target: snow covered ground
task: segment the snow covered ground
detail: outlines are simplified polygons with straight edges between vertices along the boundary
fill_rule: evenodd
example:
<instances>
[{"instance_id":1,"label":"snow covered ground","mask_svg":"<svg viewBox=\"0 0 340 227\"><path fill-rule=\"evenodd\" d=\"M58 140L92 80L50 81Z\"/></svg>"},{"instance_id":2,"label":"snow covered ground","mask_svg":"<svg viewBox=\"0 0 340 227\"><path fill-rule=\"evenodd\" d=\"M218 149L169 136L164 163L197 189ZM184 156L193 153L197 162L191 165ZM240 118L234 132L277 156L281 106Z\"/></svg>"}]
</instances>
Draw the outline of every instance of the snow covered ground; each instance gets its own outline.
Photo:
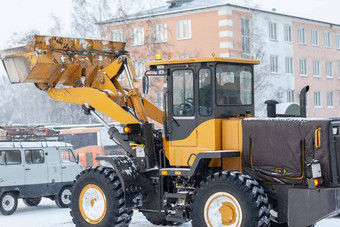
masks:
<instances>
[{"instance_id":1,"label":"snow covered ground","mask_svg":"<svg viewBox=\"0 0 340 227\"><path fill-rule=\"evenodd\" d=\"M8 216L4 216L0 215L0 225L4 227L14 226L37 227L74 227L69 213L69 209L61 209L56 206L54 202L48 199L43 199L40 205L36 207L28 207L23 204L22 200L19 200L18 208L16 212L12 215ZM150 224L144 217L141 213L135 211L132 221L130 225L132 227L154 227L155 225ZM320 222L315 227L335 227L340 226L340 219L333 218L331 219L327 219ZM191 227L191 223L185 223L180 226L185 227Z\"/></svg>"}]
</instances>

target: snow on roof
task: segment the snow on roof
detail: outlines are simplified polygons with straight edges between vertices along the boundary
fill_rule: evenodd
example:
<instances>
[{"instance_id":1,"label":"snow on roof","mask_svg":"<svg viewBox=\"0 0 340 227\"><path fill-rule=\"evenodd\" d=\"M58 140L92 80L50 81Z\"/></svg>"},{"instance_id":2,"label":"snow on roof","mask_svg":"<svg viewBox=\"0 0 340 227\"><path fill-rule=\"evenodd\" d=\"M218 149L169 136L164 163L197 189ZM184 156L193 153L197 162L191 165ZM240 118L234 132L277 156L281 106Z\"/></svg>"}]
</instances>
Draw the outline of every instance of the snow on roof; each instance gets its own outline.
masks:
<instances>
[{"instance_id":1,"label":"snow on roof","mask_svg":"<svg viewBox=\"0 0 340 227\"><path fill-rule=\"evenodd\" d=\"M296 18L320 23L324 23L337 26L340 26L340 24L331 23L323 21L312 19L300 17L298 16L281 13L276 12L276 11L259 8L258 6L250 6L246 4L241 3L230 0L194 0L190 1L190 0L185 1L177 0L181 3L174 7L170 7L170 4L159 7L146 10L131 14L127 15L124 19L122 17L118 17L108 20L97 23L100 24L106 24L120 22L124 20L128 20L141 19L149 17L155 17L170 14L185 12L189 11L205 9L222 6L230 6L242 8L250 10L254 10L283 16L287 16Z\"/></svg>"},{"instance_id":2,"label":"snow on roof","mask_svg":"<svg viewBox=\"0 0 340 227\"><path fill-rule=\"evenodd\" d=\"M51 147L72 147L72 145L68 143L55 141L50 142L44 141L39 141L41 142L36 141L34 142L0 142L0 149L3 148L8 148L12 147L19 148L34 148Z\"/></svg>"}]
</instances>

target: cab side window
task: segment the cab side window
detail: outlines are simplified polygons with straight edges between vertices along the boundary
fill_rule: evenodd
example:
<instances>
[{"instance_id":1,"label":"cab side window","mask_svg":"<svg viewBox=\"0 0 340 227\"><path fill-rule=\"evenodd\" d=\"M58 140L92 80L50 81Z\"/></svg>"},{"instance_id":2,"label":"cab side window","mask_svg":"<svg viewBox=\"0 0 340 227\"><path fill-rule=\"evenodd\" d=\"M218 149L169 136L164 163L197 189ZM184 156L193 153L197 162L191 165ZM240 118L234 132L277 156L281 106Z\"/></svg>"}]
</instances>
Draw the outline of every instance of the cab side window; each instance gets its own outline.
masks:
<instances>
[{"instance_id":1,"label":"cab side window","mask_svg":"<svg viewBox=\"0 0 340 227\"><path fill-rule=\"evenodd\" d=\"M27 164L40 164L45 162L44 150L25 150L25 159Z\"/></svg>"},{"instance_id":2,"label":"cab side window","mask_svg":"<svg viewBox=\"0 0 340 227\"><path fill-rule=\"evenodd\" d=\"M16 165L21 164L21 158L20 151L16 150L5 150L7 151L2 150L1 152L0 150L0 165Z\"/></svg>"},{"instance_id":3,"label":"cab side window","mask_svg":"<svg viewBox=\"0 0 340 227\"><path fill-rule=\"evenodd\" d=\"M74 162L76 162L76 159L73 153L70 149L66 150L62 150L61 153L61 158L63 163Z\"/></svg>"}]
</instances>

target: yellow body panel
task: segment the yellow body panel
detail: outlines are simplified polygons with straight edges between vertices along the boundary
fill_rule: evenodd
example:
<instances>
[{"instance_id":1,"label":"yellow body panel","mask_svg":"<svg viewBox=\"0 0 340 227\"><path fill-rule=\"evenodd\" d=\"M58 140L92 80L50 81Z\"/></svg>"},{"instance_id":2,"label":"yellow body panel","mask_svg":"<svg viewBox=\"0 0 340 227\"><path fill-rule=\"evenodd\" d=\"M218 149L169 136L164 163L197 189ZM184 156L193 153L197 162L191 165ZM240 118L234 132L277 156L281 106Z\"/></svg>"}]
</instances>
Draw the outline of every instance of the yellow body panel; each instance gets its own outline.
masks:
<instances>
[{"instance_id":1,"label":"yellow body panel","mask_svg":"<svg viewBox=\"0 0 340 227\"><path fill-rule=\"evenodd\" d=\"M229 119L211 119L201 124L186 138L182 140L172 141L163 141L166 156L172 166L187 166L187 164L189 157L192 153L197 154L204 151L229 150L238 150L242 152L242 118L233 118ZM241 158L227 158L223 160L223 168L230 170L241 170ZM213 160L210 166L220 166L220 160ZM197 139L197 146L187 146L187 144L192 144L194 139ZM196 158L194 156L190 158L190 166Z\"/></svg>"},{"instance_id":2,"label":"yellow body panel","mask_svg":"<svg viewBox=\"0 0 340 227\"><path fill-rule=\"evenodd\" d=\"M240 155L242 158L242 118L232 118L230 119L226 119L222 120L222 150L239 150L241 155ZM223 168L226 170L234 170L241 171L242 165L242 159L239 157L235 157L231 158L225 158L223 161Z\"/></svg>"}]
</instances>

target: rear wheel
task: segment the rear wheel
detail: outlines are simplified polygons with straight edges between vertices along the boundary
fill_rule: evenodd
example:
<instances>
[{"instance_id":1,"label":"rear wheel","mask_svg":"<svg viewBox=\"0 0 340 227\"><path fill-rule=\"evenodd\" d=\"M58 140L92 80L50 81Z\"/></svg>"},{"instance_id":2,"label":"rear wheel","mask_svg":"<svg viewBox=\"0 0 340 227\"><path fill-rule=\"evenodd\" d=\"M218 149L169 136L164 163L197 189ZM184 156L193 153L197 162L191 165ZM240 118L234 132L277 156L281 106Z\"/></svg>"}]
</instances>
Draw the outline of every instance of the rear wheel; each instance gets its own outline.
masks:
<instances>
[{"instance_id":1,"label":"rear wheel","mask_svg":"<svg viewBox=\"0 0 340 227\"><path fill-rule=\"evenodd\" d=\"M174 225L174 222L166 220L166 214L164 213L155 213L147 212L143 212L143 214L149 222L155 225L160 225L165 226L170 225Z\"/></svg>"},{"instance_id":2,"label":"rear wheel","mask_svg":"<svg viewBox=\"0 0 340 227\"><path fill-rule=\"evenodd\" d=\"M219 226L244 227L254 226L259 227L269 226L269 208L267 196L257 182L248 176L238 172L232 172L224 171L210 176L201 182L199 187L197 187L195 193L192 198L191 211L192 222L193 226L202 226L215 227Z\"/></svg>"},{"instance_id":3,"label":"rear wheel","mask_svg":"<svg viewBox=\"0 0 340 227\"><path fill-rule=\"evenodd\" d=\"M33 198L32 197L30 198L23 198L23 201L25 205L30 206L35 206L39 205L42 199L41 197L37 197Z\"/></svg>"},{"instance_id":4,"label":"rear wheel","mask_svg":"<svg viewBox=\"0 0 340 227\"><path fill-rule=\"evenodd\" d=\"M132 208L126 208L125 205L124 194L120 180L112 168L96 167L91 167L81 172L77 177L72 189L71 210L71 216L73 217L73 221L77 226L86 227L95 225L99 227L114 226L127 226L131 220L133 212Z\"/></svg>"},{"instance_id":5,"label":"rear wheel","mask_svg":"<svg viewBox=\"0 0 340 227\"><path fill-rule=\"evenodd\" d=\"M65 208L69 207L69 206L71 202L71 187L68 186L63 188L62 189L55 197L55 201L56 205L60 208Z\"/></svg>"},{"instance_id":6,"label":"rear wheel","mask_svg":"<svg viewBox=\"0 0 340 227\"><path fill-rule=\"evenodd\" d=\"M17 200L17 195L12 192L4 192L0 198L0 212L4 215L10 215L14 213L17 208L18 201Z\"/></svg>"}]
</instances>

